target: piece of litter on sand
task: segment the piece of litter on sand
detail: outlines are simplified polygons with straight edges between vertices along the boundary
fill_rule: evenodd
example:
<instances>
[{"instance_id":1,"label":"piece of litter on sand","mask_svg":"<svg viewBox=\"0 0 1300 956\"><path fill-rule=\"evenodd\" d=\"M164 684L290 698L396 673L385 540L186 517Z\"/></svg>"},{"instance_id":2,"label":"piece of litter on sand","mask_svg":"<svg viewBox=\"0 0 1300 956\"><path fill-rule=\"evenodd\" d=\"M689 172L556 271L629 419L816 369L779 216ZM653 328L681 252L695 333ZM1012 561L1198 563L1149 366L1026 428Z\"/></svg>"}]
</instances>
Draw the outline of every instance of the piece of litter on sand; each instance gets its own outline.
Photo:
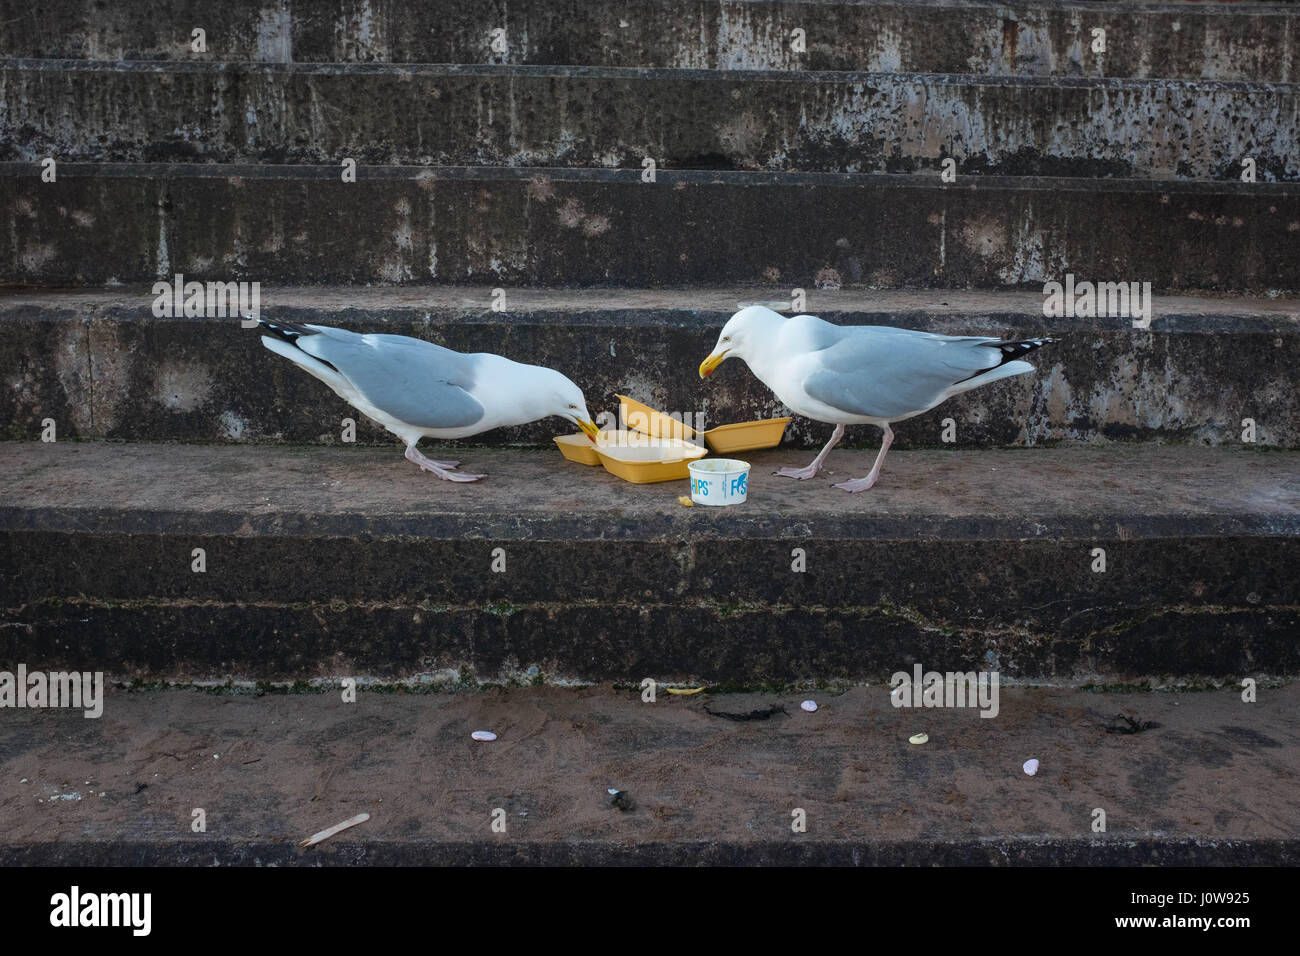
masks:
<instances>
[{"instance_id":1,"label":"piece of litter on sand","mask_svg":"<svg viewBox=\"0 0 1300 956\"><path fill-rule=\"evenodd\" d=\"M705 712L711 715L735 721L765 720L777 713L786 714L785 708L779 705L772 705L745 713L731 713L710 710L706 704L704 708Z\"/></svg>"},{"instance_id":2,"label":"piece of litter on sand","mask_svg":"<svg viewBox=\"0 0 1300 956\"><path fill-rule=\"evenodd\" d=\"M1161 724L1151 721L1144 721L1130 717L1124 713L1115 714L1115 720L1124 722L1117 724L1111 724L1104 727L1107 733L1128 735L1140 733L1147 730L1159 728Z\"/></svg>"},{"instance_id":3,"label":"piece of litter on sand","mask_svg":"<svg viewBox=\"0 0 1300 956\"><path fill-rule=\"evenodd\" d=\"M929 738L927 733L922 732L909 737L909 741L911 744L918 745L924 744L928 742Z\"/></svg>"},{"instance_id":4,"label":"piece of litter on sand","mask_svg":"<svg viewBox=\"0 0 1300 956\"><path fill-rule=\"evenodd\" d=\"M676 695L691 695L699 693L705 689L704 685L696 688L666 688L668 693Z\"/></svg>"},{"instance_id":5,"label":"piece of litter on sand","mask_svg":"<svg viewBox=\"0 0 1300 956\"><path fill-rule=\"evenodd\" d=\"M695 502L688 496L679 496L677 500L679 504L685 507L693 507Z\"/></svg>"},{"instance_id":6,"label":"piece of litter on sand","mask_svg":"<svg viewBox=\"0 0 1300 956\"><path fill-rule=\"evenodd\" d=\"M802 710L810 713L818 711L818 706L816 702L812 700L805 700L800 705Z\"/></svg>"},{"instance_id":7,"label":"piece of litter on sand","mask_svg":"<svg viewBox=\"0 0 1300 956\"><path fill-rule=\"evenodd\" d=\"M492 741L497 739L497 735L490 731L479 730L472 733L471 736L474 740L483 741Z\"/></svg>"},{"instance_id":8,"label":"piece of litter on sand","mask_svg":"<svg viewBox=\"0 0 1300 956\"><path fill-rule=\"evenodd\" d=\"M299 846L305 848L316 844L346 829L364 822L370 819L370 814L363 812L342 822L314 834L310 837L300 842Z\"/></svg>"},{"instance_id":9,"label":"piece of litter on sand","mask_svg":"<svg viewBox=\"0 0 1300 956\"><path fill-rule=\"evenodd\" d=\"M1038 772L1039 766L1039 760L1031 758L1024 763L1023 769L1026 774L1032 776Z\"/></svg>"}]
</instances>

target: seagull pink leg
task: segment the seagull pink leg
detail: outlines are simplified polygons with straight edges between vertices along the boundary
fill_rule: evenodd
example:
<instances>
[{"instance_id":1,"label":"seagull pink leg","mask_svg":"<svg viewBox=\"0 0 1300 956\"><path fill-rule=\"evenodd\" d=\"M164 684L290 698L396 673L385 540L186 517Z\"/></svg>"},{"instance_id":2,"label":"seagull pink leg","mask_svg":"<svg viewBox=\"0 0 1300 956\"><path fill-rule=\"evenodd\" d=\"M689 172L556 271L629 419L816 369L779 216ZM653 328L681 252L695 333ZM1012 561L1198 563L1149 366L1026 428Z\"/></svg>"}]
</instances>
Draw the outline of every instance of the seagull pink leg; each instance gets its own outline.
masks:
<instances>
[{"instance_id":1,"label":"seagull pink leg","mask_svg":"<svg viewBox=\"0 0 1300 956\"><path fill-rule=\"evenodd\" d=\"M882 463L894 437L892 430L887 423L881 425L883 432L883 440L881 449L871 471L866 477L835 484L832 486L851 492L866 490L874 486L879 476Z\"/></svg>"},{"instance_id":2,"label":"seagull pink leg","mask_svg":"<svg viewBox=\"0 0 1300 956\"><path fill-rule=\"evenodd\" d=\"M842 437L844 432L844 424L837 424L829 441L809 466L802 468L785 467L778 470L776 474L780 476L790 477L802 480L815 477L820 471L823 463L830 450L835 446Z\"/></svg>"},{"instance_id":3,"label":"seagull pink leg","mask_svg":"<svg viewBox=\"0 0 1300 956\"><path fill-rule=\"evenodd\" d=\"M423 469L432 473L443 479L458 482L469 482L477 480L486 476L479 474L460 473L452 470L458 462L439 462L429 459L419 452L413 443L406 448L405 457Z\"/></svg>"}]
</instances>

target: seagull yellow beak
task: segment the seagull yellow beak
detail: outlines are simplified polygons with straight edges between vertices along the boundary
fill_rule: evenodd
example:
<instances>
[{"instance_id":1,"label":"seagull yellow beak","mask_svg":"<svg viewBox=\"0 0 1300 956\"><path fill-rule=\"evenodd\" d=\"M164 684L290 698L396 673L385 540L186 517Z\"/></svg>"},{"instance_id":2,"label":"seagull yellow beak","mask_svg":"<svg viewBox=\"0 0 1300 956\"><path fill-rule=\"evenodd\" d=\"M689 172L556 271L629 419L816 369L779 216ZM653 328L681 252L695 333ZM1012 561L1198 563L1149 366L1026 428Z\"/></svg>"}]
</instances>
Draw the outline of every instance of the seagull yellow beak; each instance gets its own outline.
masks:
<instances>
[{"instance_id":1,"label":"seagull yellow beak","mask_svg":"<svg viewBox=\"0 0 1300 956\"><path fill-rule=\"evenodd\" d=\"M713 373L725 358L728 350L724 349L723 351L714 353L704 360L699 367L699 374L702 379Z\"/></svg>"},{"instance_id":2,"label":"seagull yellow beak","mask_svg":"<svg viewBox=\"0 0 1300 956\"><path fill-rule=\"evenodd\" d=\"M577 423L582 432L586 434L589 439L594 443L599 430L593 422L579 419L578 418Z\"/></svg>"}]
</instances>

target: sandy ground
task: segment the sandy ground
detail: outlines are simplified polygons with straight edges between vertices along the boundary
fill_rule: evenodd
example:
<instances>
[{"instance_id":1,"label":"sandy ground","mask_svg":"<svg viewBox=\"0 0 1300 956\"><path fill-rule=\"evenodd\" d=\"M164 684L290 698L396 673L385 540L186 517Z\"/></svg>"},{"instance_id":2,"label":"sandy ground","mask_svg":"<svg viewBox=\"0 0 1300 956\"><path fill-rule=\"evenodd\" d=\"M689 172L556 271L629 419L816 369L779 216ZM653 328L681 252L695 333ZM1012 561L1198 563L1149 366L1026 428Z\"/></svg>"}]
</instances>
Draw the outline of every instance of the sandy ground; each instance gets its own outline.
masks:
<instances>
[{"instance_id":1,"label":"sandy ground","mask_svg":"<svg viewBox=\"0 0 1300 956\"><path fill-rule=\"evenodd\" d=\"M748 529L760 524L806 535L843 533L843 522L882 517L907 524L881 526L874 531L914 536L918 529L950 537L998 534L1044 538L1076 529L1107 535L1115 522L1136 530L1157 521L1180 534L1243 530L1290 534L1300 511L1300 452L1141 445L1003 450L915 450L889 454L881 482L868 493L848 494L831 484L869 473L879 448L834 450L824 474L800 483L773 474L779 467L808 465L816 452L784 448L744 453L751 466L748 501L734 508L680 507L676 498L690 493L687 480L633 485L596 468L567 462L552 448L457 448L463 467L489 474L487 481L465 484L435 480L406 461L397 442L387 447L321 447L82 442L0 442L0 477L9 507L0 511L0 527L70 528L82 531L174 529L180 523L210 532L225 528L231 515L248 524L248 532L292 534L303 528L328 533L341 525L333 517L349 516L345 530L410 531L409 526L384 524L390 516L418 516L440 523L420 528L444 528L463 515L473 519L476 536L528 536L520 522L564 520L571 536L607 538L612 516L638 521L620 536L651 537L665 530ZM287 526L271 523L285 515L306 515L304 522Z\"/></svg>"},{"instance_id":2,"label":"sandy ground","mask_svg":"<svg viewBox=\"0 0 1300 956\"><path fill-rule=\"evenodd\" d=\"M974 710L895 709L884 686L854 688L836 697L823 693L669 696L644 704L638 692L604 685L579 689L543 687L419 695L367 694L348 705L339 693L247 696L186 690L109 693L101 720L66 711L0 710L0 841L11 848L63 841L295 841L364 810L372 819L347 834L352 842L792 840L792 810L805 809L810 840L888 841L1020 838L1092 839L1093 808L1105 809L1109 838L1293 839L1300 828L1300 685L1261 690L1258 704L1242 703L1238 691L1110 694L1043 688L1002 688L1000 714L985 720ZM1134 735L1106 732L1118 712L1161 725ZM775 704L786 710L765 720L731 721L705 711L745 712ZM612 807L606 788L624 789L636 804L627 812ZM206 810L207 834L191 832L192 809ZM491 832L491 813L506 810L506 835ZM482 728L500 735L494 743L475 742L469 735ZM1042 763L1034 778L1021 769L1031 756ZM799 709L806 696L820 701L815 714ZM907 742L919 730L931 736L924 746Z\"/></svg>"},{"instance_id":3,"label":"sandy ground","mask_svg":"<svg viewBox=\"0 0 1300 956\"><path fill-rule=\"evenodd\" d=\"M511 289L512 310L568 313L576 310L633 309L732 312L743 303L790 301L780 288L693 288L683 289ZM262 302L268 308L299 307L329 312L355 308L458 310L482 312L491 300L491 286L334 287L280 286L262 291ZM815 294L820 311L934 313L945 316L958 312L1021 313L1042 319L1043 293L1017 290L816 290ZM1155 315L1275 316L1280 319L1297 319L1295 299L1205 293L1197 295L1156 295L1152 301ZM16 307L28 305L76 308L139 308L141 291L151 287L143 285L121 289L6 289L3 305Z\"/></svg>"}]
</instances>

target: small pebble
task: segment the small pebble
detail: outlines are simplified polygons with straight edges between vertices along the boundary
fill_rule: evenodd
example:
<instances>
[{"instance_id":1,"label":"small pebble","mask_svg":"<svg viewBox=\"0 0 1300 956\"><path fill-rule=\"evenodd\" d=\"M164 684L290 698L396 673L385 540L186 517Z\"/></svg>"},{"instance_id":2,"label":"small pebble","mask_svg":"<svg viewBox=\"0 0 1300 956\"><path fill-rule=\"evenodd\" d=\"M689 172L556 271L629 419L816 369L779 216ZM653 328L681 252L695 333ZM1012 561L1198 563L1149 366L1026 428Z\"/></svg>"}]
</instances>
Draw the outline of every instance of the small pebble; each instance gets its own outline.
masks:
<instances>
[{"instance_id":1,"label":"small pebble","mask_svg":"<svg viewBox=\"0 0 1300 956\"><path fill-rule=\"evenodd\" d=\"M478 731L474 731L471 735L474 740L485 741L492 741L497 739L497 736L494 732L480 730Z\"/></svg>"},{"instance_id":2,"label":"small pebble","mask_svg":"<svg viewBox=\"0 0 1300 956\"><path fill-rule=\"evenodd\" d=\"M909 739L909 743L916 745L924 744L928 742L929 738L927 733L922 732L911 736Z\"/></svg>"},{"instance_id":3,"label":"small pebble","mask_svg":"<svg viewBox=\"0 0 1300 956\"><path fill-rule=\"evenodd\" d=\"M1023 768L1024 772L1029 776L1033 776L1038 772L1039 766L1039 761L1036 759L1030 759L1024 763Z\"/></svg>"},{"instance_id":4,"label":"small pebble","mask_svg":"<svg viewBox=\"0 0 1300 956\"><path fill-rule=\"evenodd\" d=\"M803 710L810 713L814 712L818 710L818 704L812 700L805 700L800 705Z\"/></svg>"},{"instance_id":5,"label":"small pebble","mask_svg":"<svg viewBox=\"0 0 1300 956\"><path fill-rule=\"evenodd\" d=\"M614 791L612 795L611 805L621 811L626 812L634 809L635 804L631 797L624 791Z\"/></svg>"}]
</instances>

